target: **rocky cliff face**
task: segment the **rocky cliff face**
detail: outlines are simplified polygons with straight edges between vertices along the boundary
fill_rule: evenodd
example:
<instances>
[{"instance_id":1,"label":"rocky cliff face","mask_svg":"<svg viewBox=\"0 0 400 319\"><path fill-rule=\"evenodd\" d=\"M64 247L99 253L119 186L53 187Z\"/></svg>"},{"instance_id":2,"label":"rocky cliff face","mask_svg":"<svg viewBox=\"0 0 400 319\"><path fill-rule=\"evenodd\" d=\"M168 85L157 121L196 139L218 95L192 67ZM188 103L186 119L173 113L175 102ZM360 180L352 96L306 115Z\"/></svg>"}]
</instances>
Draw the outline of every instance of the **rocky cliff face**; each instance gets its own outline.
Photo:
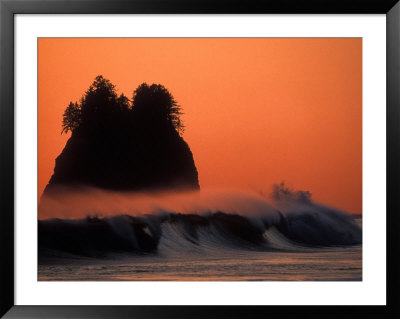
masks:
<instances>
[{"instance_id":1,"label":"rocky cliff face","mask_svg":"<svg viewBox=\"0 0 400 319\"><path fill-rule=\"evenodd\" d=\"M74 131L63 150L56 160L54 172L44 192L45 196L59 186L89 186L112 190L137 191L199 189L198 175L191 150L187 144L172 126L166 126L154 131L146 132L145 128L138 127L127 132L124 128L114 129L110 131L102 130L88 133L80 130Z\"/></svg>"}]
</instances>

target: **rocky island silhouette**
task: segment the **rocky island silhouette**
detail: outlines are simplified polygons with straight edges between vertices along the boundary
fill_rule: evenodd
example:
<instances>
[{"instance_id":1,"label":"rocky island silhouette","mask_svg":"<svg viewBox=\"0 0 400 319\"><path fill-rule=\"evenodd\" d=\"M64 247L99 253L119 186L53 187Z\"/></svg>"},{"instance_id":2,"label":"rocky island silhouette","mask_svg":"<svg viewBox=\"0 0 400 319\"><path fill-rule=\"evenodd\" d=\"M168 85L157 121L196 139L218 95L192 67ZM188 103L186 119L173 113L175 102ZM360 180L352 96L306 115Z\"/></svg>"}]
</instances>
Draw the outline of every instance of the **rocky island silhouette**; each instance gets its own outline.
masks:
<instances>
[{"instance_id":1,"label":"rocky island silhouette","mask_svg":"<svg viewBox=\"0 0 400 319\"><path fill-rule=\"evenodd\" d=\"M79 102L70 103L63 114L62 133L73 132L55 163L54 172L44 191L42 199L56 193L59 188L77 188L85 186L117 191L132 191L199 190L198 174L190 148L181 135L184 129L181 119L181 108L167 89L159 84L140 84L134 92L132 101L122 94L118 96L114 85L99 74Z\"/></svg>"}]
</instances>

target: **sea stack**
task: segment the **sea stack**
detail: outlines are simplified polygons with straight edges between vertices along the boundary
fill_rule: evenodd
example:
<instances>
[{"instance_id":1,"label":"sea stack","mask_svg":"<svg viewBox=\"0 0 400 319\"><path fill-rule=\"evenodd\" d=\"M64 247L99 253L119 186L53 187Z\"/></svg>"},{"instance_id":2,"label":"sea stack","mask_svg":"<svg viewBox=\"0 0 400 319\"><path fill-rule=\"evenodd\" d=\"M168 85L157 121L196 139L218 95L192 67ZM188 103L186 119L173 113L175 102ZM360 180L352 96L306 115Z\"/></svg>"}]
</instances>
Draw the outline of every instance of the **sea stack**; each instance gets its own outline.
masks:
<instances>
[{"instance_id":1,"label":"sea stack","mask_svg":"<svg viewBox=\"0 0 400 319\"><path fill-rule=\"evenodd\" d=\"M43 194L44 198L51 195L59 189L69 188L90 187L116 191L138 191L142 192L172 190L199 190L198 174L190 148L181 136L183 125L180 119L181 109L166 88L158 84L148 85L144 83L135 90L131 101L123 95L117 96L114 85L99 75L79 103L70 103L64 114L63 123L63 132L72 131L71 135L60 155L56 158L54 172Z\"/></svg>"}]
</instances>

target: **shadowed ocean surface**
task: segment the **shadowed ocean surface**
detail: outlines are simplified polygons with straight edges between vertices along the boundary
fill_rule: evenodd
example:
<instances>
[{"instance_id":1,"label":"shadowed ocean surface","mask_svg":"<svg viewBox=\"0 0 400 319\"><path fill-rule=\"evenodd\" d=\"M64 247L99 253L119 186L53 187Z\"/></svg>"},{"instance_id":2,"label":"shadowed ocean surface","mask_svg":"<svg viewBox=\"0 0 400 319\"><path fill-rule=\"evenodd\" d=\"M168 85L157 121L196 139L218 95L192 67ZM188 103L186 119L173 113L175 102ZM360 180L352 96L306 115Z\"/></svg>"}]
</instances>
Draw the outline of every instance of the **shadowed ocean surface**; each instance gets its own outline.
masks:
<instances>
[{"instance_id":1,"label":"shadowed ocean surface","mask_svg":"<svg viewBox=\"0 0 400 319\"><path fill-rule=\"evenodd\" d=\"M166 280L179 281L280 281L358 281L362 280L361 247L350 247L339 249L323 249L319 251L301 252L251 252L221 255L217 256L199 255L167 257L159 256L143 256L132 258L126 258L119 256L105 260L95 259L73 259L63 260L61 264L39 265L39 280L48 281L134 281L162 281Z\"/></svg>"}]
</instances>

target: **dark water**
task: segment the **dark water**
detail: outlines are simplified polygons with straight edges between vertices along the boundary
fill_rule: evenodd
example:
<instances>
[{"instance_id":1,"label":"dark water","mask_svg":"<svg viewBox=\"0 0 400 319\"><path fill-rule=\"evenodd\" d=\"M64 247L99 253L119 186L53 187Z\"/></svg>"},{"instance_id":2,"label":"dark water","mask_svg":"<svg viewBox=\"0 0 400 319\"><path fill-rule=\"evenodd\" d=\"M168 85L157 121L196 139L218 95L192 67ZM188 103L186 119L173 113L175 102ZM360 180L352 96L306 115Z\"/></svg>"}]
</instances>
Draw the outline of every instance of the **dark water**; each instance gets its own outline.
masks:
<instances>
[{"instance_id":1,"label":"dark water","mask_svg":"<svg viewBox=\"0 0 400 319\"><path fill-rule=\"evenodd\" d=\"M122 280L137 281L141 280L150 281L172 280L177 281L222 281L253 280L284 281L288 280L303 281L311 280L334 281L362 281L361 218L355 219L348 215L332 211L300 213L280 215L272 220L250 218L220 212L206 215L192 215L170 214L143 217L119 216L101 219L95 218L71 221L65 220L48 220L39 222L39 256L38 279L46 281L105 281Z\"/></svg>"},{"instance_id":2,"label":"dark water","mask_svg":"<svg viewBox=\"0 0 400 319\"><path fill-rule=\"evenodd\" d=\"M233 253L215 256L205 255L177 256L173 257L153 256L146 256L131 258L117 257L105 260L95 259L78 259L65 261L61 264L39 265L39 280L50 281L107 281L120 280L137 281L141 280L146 281L178 280L193 281L234 281L243 280L248 281L252 280L261 281L283 281L292 280L305 281L309 280L332 281L344 280L349 281L358 281L362 279L361 247L350 247L343 249L324 249L320 251L306 252L259 252Z\"/></svg>"}]
</instances>

